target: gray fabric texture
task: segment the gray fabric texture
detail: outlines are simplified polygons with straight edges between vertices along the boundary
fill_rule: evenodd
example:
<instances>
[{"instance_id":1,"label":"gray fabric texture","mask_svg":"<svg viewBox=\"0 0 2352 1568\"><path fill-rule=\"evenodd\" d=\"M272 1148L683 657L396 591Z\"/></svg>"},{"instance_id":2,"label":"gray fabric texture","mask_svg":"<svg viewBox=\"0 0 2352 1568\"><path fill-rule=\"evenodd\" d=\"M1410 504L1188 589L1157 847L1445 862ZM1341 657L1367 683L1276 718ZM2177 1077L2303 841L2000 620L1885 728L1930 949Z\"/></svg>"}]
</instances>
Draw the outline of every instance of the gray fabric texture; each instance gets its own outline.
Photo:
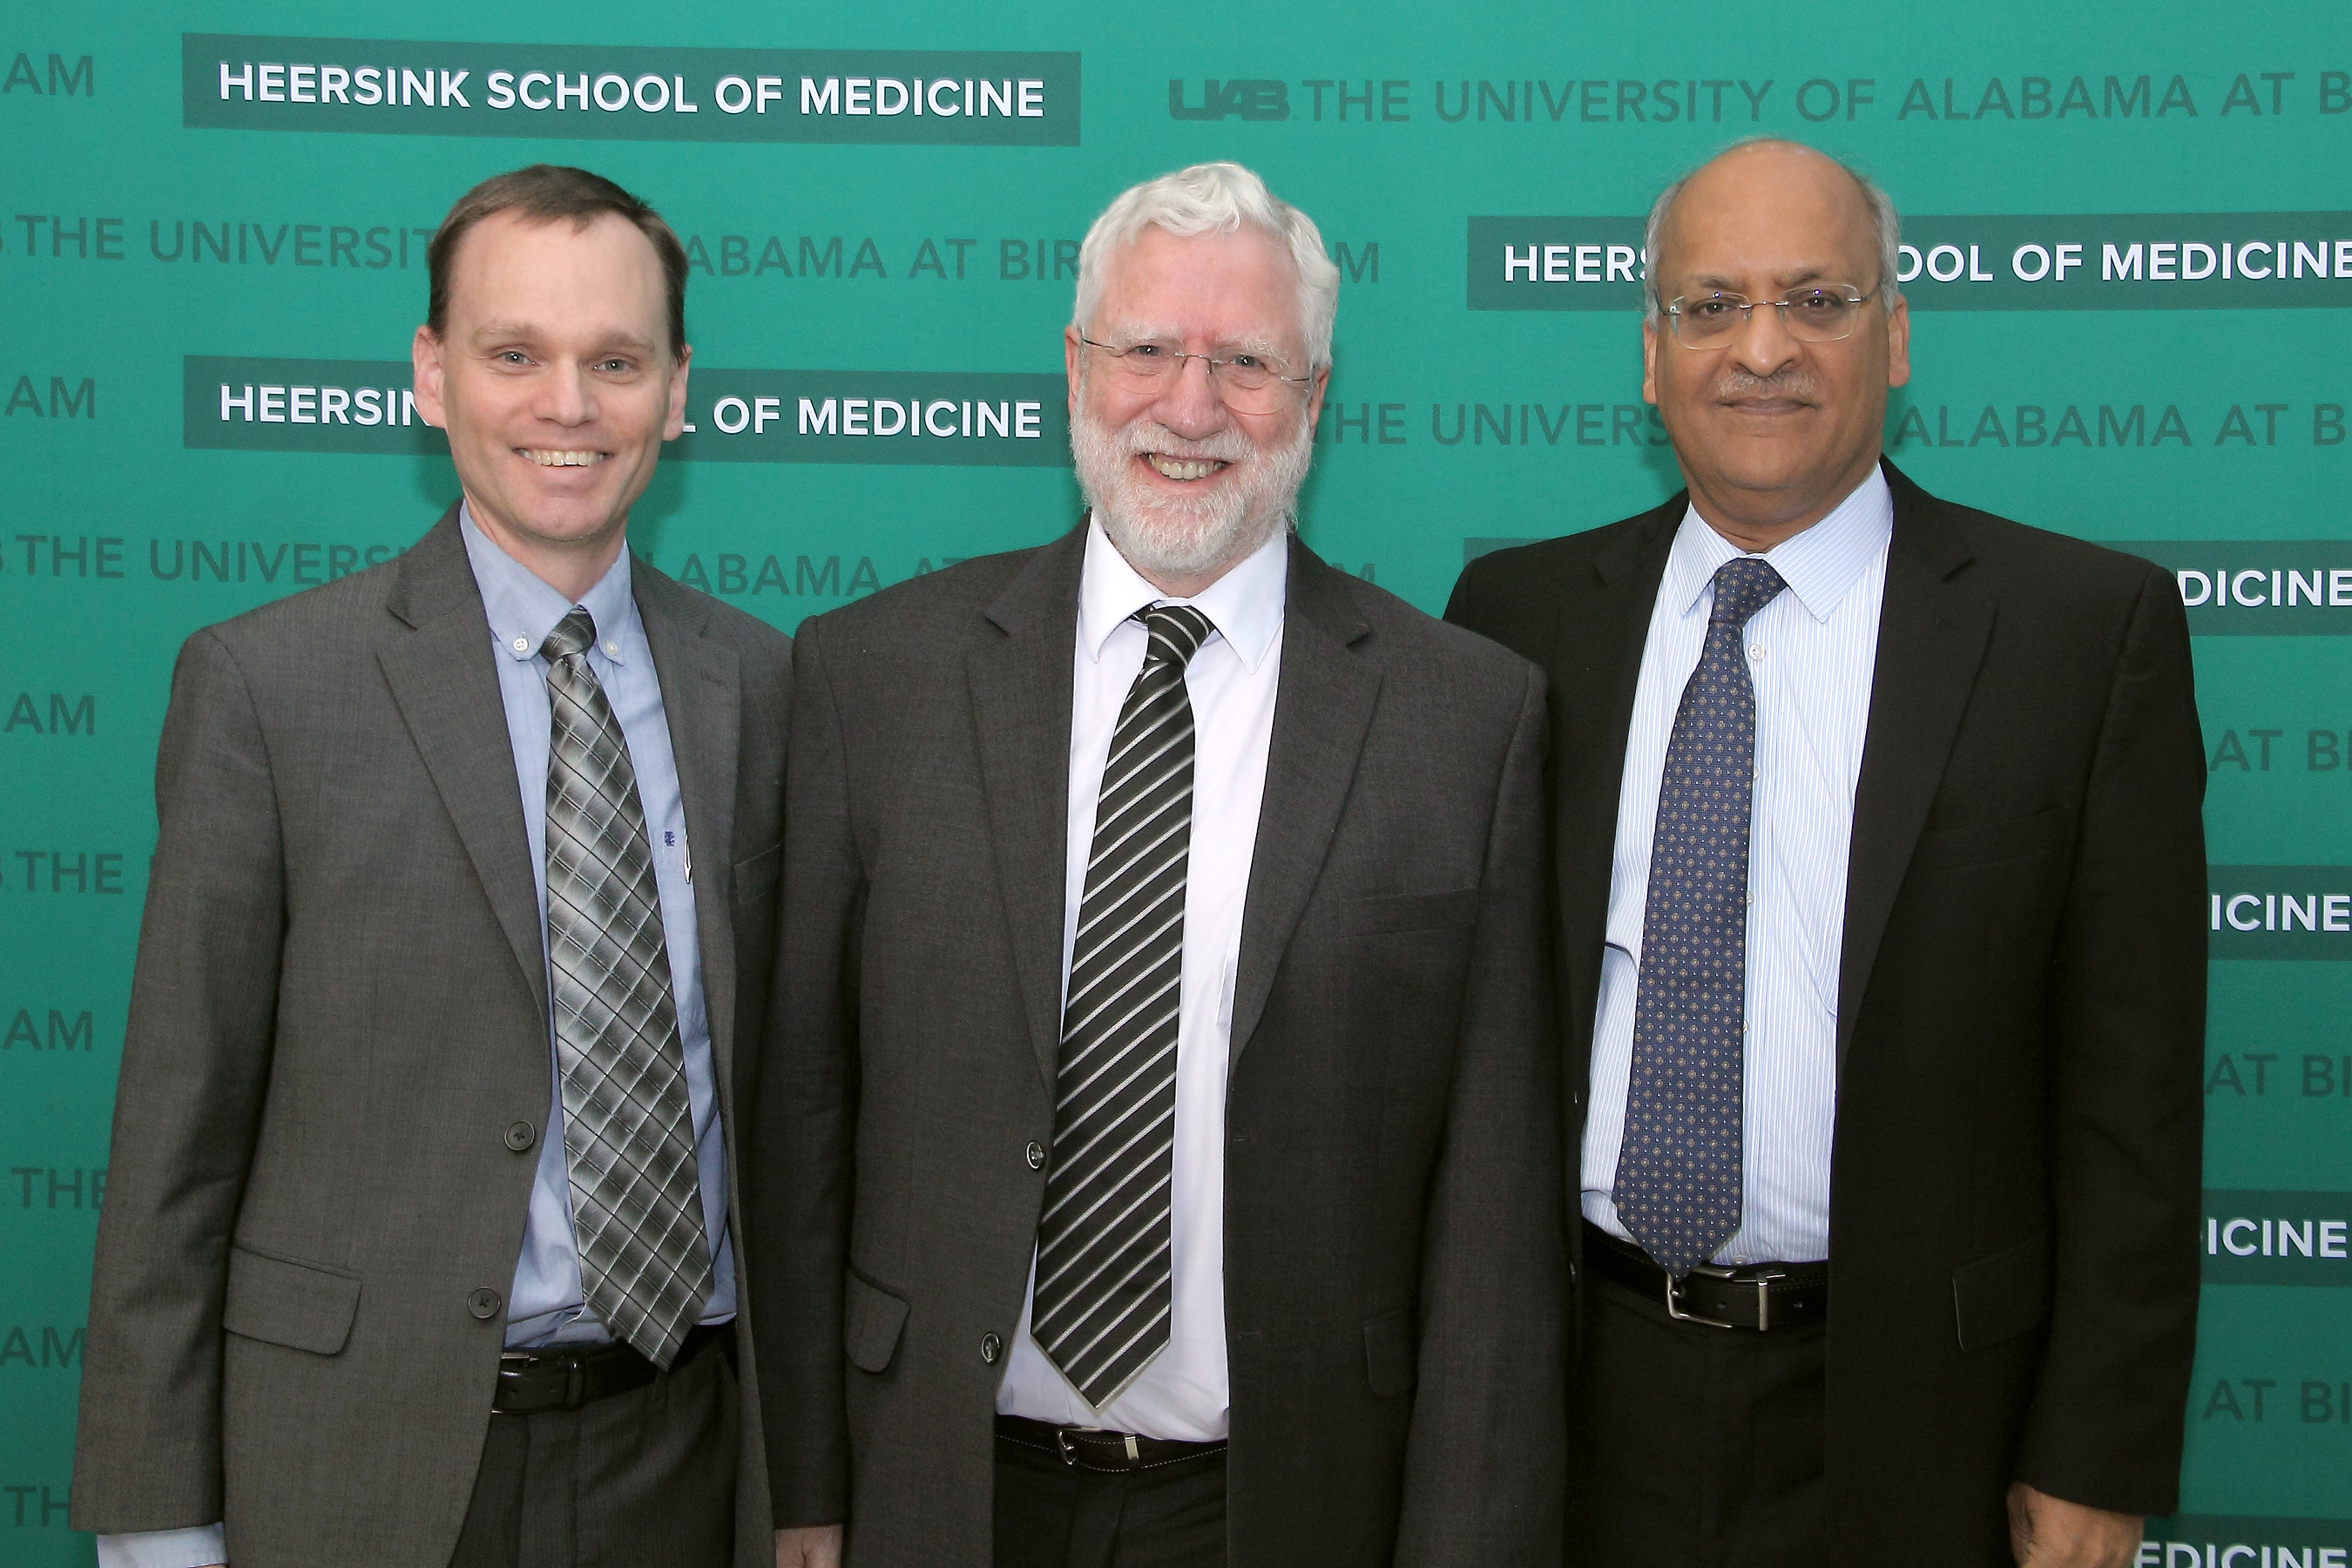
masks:
<instances>
[{"instance_id":1,"label":"gray fabric texture","mask_svg":"<svg viewBox=\"0 0 2352 1568\"><path fill-rule=\"evenodd\" d=\"M1543 683L1531 666L1329 567L1294 542L1267 773L1235 972L1225 1124L1225 1324L1230 1379L1229 1546L1236 1568L1557 1565L1561 1534L1563 1173L1544 932ZM778 1517L792 1523L847 1517L853 1568L975 1568L991 1561L999 1351L1018 1322L1047 1178L1024 1154L1053 1135L1066 890L1066 788L1083 531L1040 549L961 563L803 624L798 638L778 1049L763 1066L751 1203L755 1297Z\"/></svg>"},{"instance_id":2,"label":"gray fabric texture","mask_svg":"<svg viewBox=\"0 0 2352 1568\"><path fill-rule=\"evenodd\" d=\"M195 633L180 654L157 765L159 837L142 927L93 1283L71 1515L75 1528L116 1533L222 1521L237 1568L328 1562L442 1568L456 1543L482 1447L511 1281L551 1089L546 972L520 800L486 622L452 510L401 558ZM698 862L697 924L730 1164L740 1163L736 1119L766 1039L789 684L789 641L768 626L678 586L639 561L632 581L660 679ZM760 1423L743 1425L734 1529L742 1568L772 1561Z\"/></svg>"}]
</instances>

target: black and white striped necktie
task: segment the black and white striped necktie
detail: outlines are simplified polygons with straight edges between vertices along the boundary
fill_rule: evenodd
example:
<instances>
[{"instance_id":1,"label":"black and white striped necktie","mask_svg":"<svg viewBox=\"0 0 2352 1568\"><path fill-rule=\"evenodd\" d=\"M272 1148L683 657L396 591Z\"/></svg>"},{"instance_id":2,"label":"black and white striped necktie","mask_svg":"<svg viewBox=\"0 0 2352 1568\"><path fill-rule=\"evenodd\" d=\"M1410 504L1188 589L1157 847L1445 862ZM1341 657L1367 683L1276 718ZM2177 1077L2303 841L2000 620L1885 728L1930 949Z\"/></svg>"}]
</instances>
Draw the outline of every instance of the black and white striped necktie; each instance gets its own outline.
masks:
<instances>
[{"instance_id":1,"label":"black and white striped necktie","mask_svg":"<svg viewBox=\"0 0 2352 1568\"><path fill-rule=\"evenodd\" d=\"M1150 649L1119 713L1102 780L1065 1004L1051 1162L1039 1231L1032 1332L1035 1342L1097 1411L1127 1387L1168 1342L1171 1299L1171 1183L1183 934L1196 739L1184 671L1213 627L1205 615L1186 605L1159 605L1144 616Z\"/></svg>"},{"instance_id":2,"label":"black and white striped necktie","mask_svg":"<svg viewBox=\"0 0 2352 1568\"><path fill-rule=\"evenodd\" d=\"M552 721L545 815L547 925L572 1220L586 1307L612 1331L663 1368L669 1366L709 1297L715 1281L699 1198L690 1108L655 872L633 769L621 727L584 654L597 636L589 612L575 606L544 642Z\"/></svg>"}]
</instances>

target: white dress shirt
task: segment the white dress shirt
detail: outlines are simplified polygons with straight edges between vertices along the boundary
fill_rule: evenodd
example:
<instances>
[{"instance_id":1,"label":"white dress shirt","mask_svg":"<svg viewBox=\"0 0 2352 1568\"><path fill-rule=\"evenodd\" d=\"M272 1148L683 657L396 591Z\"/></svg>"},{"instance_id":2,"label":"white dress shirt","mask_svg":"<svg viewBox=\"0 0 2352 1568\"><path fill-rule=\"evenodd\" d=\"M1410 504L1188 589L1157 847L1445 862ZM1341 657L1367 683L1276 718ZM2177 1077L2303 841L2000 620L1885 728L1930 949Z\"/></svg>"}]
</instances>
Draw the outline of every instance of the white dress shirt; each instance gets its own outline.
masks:
<instances>
[{"instance_id":1,"label":"white dress shirt","mask_svg":"<svg viewBox=\"0 0 2352 1568\"><path fill-rule=\"evenodd\" d=\"M1213 1441L1227 1436L1230 1402L1223 1306L1223 1238L1224 1108L1230 1032L1244 902L1255 847L1276 704L1288 563L1288 531L1283 530L1194 599L1173 601L1139 575L1090 520L1078 606L1069 769L1063 984L1066 987L1100 785L1120 708L1143 663L1149 636L1134 613L1159 603L1188 603L1207 616L1215 629L1192 658L1185 678L1195 722L1194 793L1183 926L1171 1194L1171 1310L1169 1344L1115 1399L1097 1410L1072 1387L1030 1334L1035 1267L998 1394L997 1411L1060 1425L1101 1427L1163 1439Z\"/></svg>"},{"instance_id":2,"label":"white dress shirt","mask_svg":"<svg viewBox=\"0 0 2352 1568\"><path fill-rule=\"evenodd\" d=\"M1715 1262L1814 1261L1828 1257L1830 1169L1837 1082L1835 1051L1843 919L1853 804L1864 747L1893 517L1891 493L1877 468L1829 515L1763 555L1789 585L1748 624L1745 645L1757 702L1746 955L1741 1220ZM1622 1237L1613 1201L1631 1065L1649 868L1664 762L1683 692L1698 662L1712 605L1714 573L1741 552L1690 510L1682 521L1652 608L1622 779L1580 1173L1584 1217Z\"/></svg>"}]
</instances>

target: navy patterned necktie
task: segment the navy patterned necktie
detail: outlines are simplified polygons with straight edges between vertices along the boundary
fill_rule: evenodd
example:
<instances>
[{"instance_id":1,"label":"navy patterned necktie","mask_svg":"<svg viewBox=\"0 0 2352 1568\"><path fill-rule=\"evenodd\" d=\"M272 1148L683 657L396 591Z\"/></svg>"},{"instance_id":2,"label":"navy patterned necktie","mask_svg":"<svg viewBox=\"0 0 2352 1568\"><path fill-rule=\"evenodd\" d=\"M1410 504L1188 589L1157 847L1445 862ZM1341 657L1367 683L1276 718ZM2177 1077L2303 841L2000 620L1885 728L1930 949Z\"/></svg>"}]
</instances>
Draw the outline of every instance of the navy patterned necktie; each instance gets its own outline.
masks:
<instances>
[{"instance_id":1,"label":"navy patterned necktie","mask_svg":"<svg viewBox=\"0 0 2352 1568\"><path fill-rule=\"evenodd\" d=\"M623 731L585 656L597 634L588 611L575 606L545 639L552 725L545 815L547 924L569 1184L585 1305L607 1328L659 1366L669 1367L711 1292L714 1278L701 1208L688 1095L656 879L642 808Z\"/></svg>"},{"instance_id":2,"label":"navy patterned necktie","mask_svg":"<svg viewBox=\"0 0 2352 1568\"><path fill-rule=\"evenodd\" d=\"M1678 1279L1712 1257L1736 1231L1740 1218L1748 876L1755 753L1755 694L1743 645L1745 625L1786 587L1777 571L1759 557L1739 557L1719 568L1701 656L1681 698L1661 777L1639 962L1633 1044L1622 1144L1612 1194L1620 1222L1668 1274Z\"/></svg>"},{"instance_id":3,"label":"navy patterned necktie","mask_svg":"<svg viewBox=\"0 0 2352 1568\"><path fill-rule=\"evenodd\" d=\"M1171 1184L1183 937L1196 741L1185 669L1213 627L1203 613L1186 605L1159 605L1147 612L1148 654L1122 705L1101 782L1065 1004L1051 1162L1038 1235L1032 1339L1097 1411L1117 1397L1167 1344L1172 1303Z\"/></svg>"}]
</instances>

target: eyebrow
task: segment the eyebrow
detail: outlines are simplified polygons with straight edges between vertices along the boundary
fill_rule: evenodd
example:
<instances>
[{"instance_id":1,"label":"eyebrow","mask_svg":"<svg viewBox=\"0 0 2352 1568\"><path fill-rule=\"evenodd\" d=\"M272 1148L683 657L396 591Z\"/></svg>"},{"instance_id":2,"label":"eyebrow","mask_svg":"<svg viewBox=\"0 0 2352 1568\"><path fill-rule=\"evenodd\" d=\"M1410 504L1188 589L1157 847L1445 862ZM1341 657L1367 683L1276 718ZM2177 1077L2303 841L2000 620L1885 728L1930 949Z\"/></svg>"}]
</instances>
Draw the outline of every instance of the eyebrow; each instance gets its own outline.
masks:
<instances>
[{"instance_id":1,"label":"eyebrow","mask_svg":"<svg viewBox=\"0 0 2352 1568\"><path fill-rule=\"evenodd\" d=\"M1221 354L1238 353L1281 358L1286 362L1298 357L1276 341L1260 337L1224 340L1213 345L1214 352ZM1171 329L1152 327L1134 322L1121 322L1108 329L1111 342L1124 341L1131 345L1148 342L1177 342L1181 336Z\"/></svg>"},{"instance_id":2,"label":"eyebrow","mask_svg":"<svg viewBox=\"0 0 2352 1568\"><path fill-rule=\"evenodd\" d=\"M1806 266L1775 275L1783 289L1799 287L1806 283L1824 280L1843 281L1820 266ZM1738 291L1732 280L1718 275L1707 273L1696 273L1689 279L1691 286L1716 291L1733 292Z\"/></svg>"},{"instance_id":3,"label":"eyebrow","mask_svg":"<svg viewBox=\"0 0 2352 1568\"><path fill-rule=\"evenodd\" d=\"M473 342L478 345L513 341L535 341L541 336L541 329L530 323L492 321L478 327L471 335ZM655 346L651 341L635 332L614 332L602 341L608 346L652 352Z\"/></svg>"}]
</instances>

